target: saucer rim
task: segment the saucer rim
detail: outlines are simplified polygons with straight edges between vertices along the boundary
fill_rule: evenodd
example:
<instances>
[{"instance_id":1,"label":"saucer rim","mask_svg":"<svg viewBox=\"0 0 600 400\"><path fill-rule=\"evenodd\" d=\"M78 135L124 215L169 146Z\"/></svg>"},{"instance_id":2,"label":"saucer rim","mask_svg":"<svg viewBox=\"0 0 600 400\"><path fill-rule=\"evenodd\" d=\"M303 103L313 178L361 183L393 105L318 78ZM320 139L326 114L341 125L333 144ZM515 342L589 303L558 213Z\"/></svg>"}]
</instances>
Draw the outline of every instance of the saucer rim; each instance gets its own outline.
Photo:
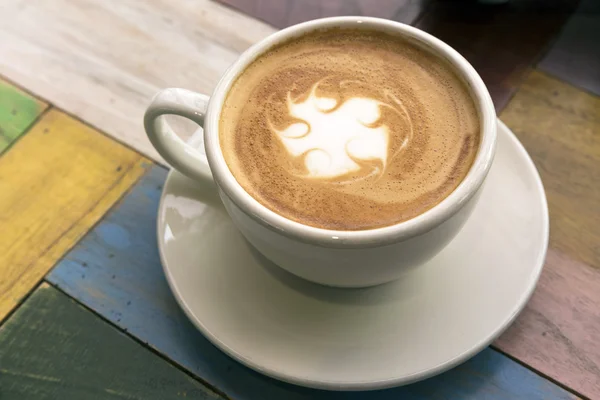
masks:
<instances>
[{"instance_id":1,"label":"saucer rim","mask_svg":"<svg viewBox=\"0 0 600 400\"><path fill-rule=\"evenodd\" d=\"M161 264L169 287L179 305L183 310L187 317L206 339L228 356L249 368L275 379L292 384L317 389L335 391L364 391L384 389L401 386L413 383L435 376L453 368L473 357L488 346L503 333L515 320L525 307L535 290L545 262L549 241L549 219L547 199L540 175L528 152L509 127L498 119L498 136L506 134L519 154L524 158L532 174L540 195L539 201L542 208L541 219L543 238L538 258L530 276L531 281L508 318L490 335L484 338L467 350L433 367L399 377L379 380L351 381L333 381L294 376L287 373L258 365L244 355L237 353L204 326L184 300L175 280L168 267L161 233L164 229L161 218L157 218L157 239ZM159 216L164 208L166 190L177 171L171 168L165 181L161 195L158 210ZM192 140L199 133L193 135Z\"/></svg>"}]
</instances>

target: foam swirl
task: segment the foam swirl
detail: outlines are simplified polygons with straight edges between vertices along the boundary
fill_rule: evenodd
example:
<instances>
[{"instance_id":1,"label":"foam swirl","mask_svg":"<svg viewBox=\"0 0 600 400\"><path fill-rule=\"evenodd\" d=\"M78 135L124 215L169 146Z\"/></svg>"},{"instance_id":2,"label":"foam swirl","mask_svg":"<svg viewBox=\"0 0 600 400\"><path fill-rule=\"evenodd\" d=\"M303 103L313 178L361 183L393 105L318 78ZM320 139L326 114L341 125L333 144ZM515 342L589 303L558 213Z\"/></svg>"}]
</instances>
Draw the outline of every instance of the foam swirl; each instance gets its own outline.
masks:
<instances>
[{"instance_id":1,"label":"foam swirl","mask_svg":"<svg viewBox=\"0 0 600 400\"><path fill-rule=\"evenodd\" d=\"M297 38L270 50L250 65L234 83L225 101L219 124L219 138L227 164L240 185L262 204L287 218L309 225L331 229L351 230L375 228L407 220L428 210L451 193L466 175L475 157L479 143L480 127L476 109L468 90L446 62L397 37L366 30L332 29Z\"/></svg>"},{"instance_id":2,"label":"foam swirl","mask_svg":"<svg viewBox=\"0 0 600 400\"><path fill-rule=\"evenodd\" d=\"M356 162L362 160L378 161L381 165L377 165L365 172L365 176L384 173L388 163L400 152L395 152L390 156L390 148L398 146L391 146L389 130L394 128L382 121L381 107L388 108L407 120L409 128L399 145L398 151L407 146L412 137L412 125L410 117L398 99L382 93L382 98L388 97L394 101L388 103L381 100L365 97L352 97L342 101L335 98L317 96L317 90L323 79L311 86L308 96L300 101L292 98L291 92L287 93L287 105L289 116L297 120L283 129L277 129L269 119L269 126L272 131L281 141L285 148L292 157L302 157L307 172L299 175L308 178L325 178L348 177L349 173L357 172L366 167ZM343 86L362 83L344 81L339 84ZM330 183L344 183L341 179Z\"/></svg>"}]
</instances>

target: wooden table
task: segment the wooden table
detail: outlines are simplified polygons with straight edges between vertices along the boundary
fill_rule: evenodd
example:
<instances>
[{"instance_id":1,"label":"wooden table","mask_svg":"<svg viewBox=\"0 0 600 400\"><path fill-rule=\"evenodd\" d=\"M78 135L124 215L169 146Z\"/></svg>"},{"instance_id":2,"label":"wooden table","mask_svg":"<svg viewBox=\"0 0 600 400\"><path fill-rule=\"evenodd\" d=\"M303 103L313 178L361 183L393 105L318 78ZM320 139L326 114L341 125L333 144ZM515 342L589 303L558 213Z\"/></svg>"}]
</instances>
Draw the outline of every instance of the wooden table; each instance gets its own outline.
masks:
<instances>
[{"instance_id":1,"label":"wooden table","mask_svg":"<svg viewBox=\"0 0 600 400\"><path fill-rule=\"evenodd\" d=\"M593 0L513 1L507 5L494 6L423 0L224 0L227 5L205 0L0 0L0 399L261 399L522 399L585 398L600 399L600 49L600 6ZM463 53L481 73L493 96L500 117L517 135L533 157L544 182L550 206L551 228L550 248L543 274L533 297L514 325L487 349L468 362L440 376L405 387L370 393L332 393L296 387L269 379L238 364L213 347L192 326L174 302L160 267L155 238L155 224L159 195L167 173L166 165L147 142L141 123L142 114L153 93L162 87L177 86L210 93L223 71L246 47L284 26L317 16L359 14L390 18L415 25L442 38Z\"/></svg>"}]
</instances>

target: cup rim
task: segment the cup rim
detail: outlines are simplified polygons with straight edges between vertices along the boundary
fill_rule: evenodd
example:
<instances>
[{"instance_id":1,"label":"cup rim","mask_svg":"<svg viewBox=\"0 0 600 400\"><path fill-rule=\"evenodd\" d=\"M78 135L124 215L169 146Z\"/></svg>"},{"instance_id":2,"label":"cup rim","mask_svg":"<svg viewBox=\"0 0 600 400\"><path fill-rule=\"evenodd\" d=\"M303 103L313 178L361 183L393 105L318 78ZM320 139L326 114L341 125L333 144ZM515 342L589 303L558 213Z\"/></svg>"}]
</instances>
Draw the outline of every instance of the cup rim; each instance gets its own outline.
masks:
<instances>
[{"instance_id":1,"label":"cup rim","mask_svg":"<svg viewBox=\"0 0 600 400\"><path fill-rule=\"evenodd\" d=\"M395 243L426 233L442 223L458 212L476 193L482 184L492 164L496 143L496 115L493 103L487 88L479 75L466 59L450 46L433 36L417 28L394 21L369 17L352 16L348 17L333 17L314 20L295 25L276 32L247 49L226 72L219 81L209 103L204 126L204 139L207 158L215 181L220 189L242 210L257 222L290 238L324 247L345 248L375 247ZM368 28L400 35L410 40L444 58L453 66L469 88L479 115L482 133L479 148L475 159L468 173L453 192L432 208L421 214L408 220L391 225L372 229L347 231L324 229L303 224L284 217L266 207L244 190L233 175L225 161L219 142L219 118L225 98L234 81L251 62L277 44L316 30L340 27L350 27L355 24L359 28Z\"/></svg>"}]
</instances>

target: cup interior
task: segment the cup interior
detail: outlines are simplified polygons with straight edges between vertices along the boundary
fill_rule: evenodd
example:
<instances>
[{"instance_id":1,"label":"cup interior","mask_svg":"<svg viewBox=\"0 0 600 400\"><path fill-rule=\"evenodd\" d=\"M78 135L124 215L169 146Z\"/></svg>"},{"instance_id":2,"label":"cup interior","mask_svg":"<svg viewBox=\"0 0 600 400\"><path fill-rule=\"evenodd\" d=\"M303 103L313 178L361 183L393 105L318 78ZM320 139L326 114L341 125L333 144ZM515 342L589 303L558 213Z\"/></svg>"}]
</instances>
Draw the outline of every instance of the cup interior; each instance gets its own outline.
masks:
<instances>
[{"instance_id":1,"label":"cup interior","mask_svg":"<svg viewBox=\"0 0 600 400\"><path fill-rule=\"evenodd\" d=\"M369 247L385 245L404 240L425 233L449 218L464 206L478 190L485 178L493 160L496 140L496 113L490 96L485 85L473 67L456 51L442 41L427 33L416 28L397 22L376 18L354 17L334 17L311 21L290 27L273 34L245 51L235 63L231 66L219 82L211 99L205 120L204 135L207 156L215 181L225 195L231 199L239 208L261 224L298 240L327 247ZM432 208L412 219L388 226L368 230L344 231L324 229L306 225L286 218L265 207L245 191L237 181L226 164L219 141L219 122L222 106L229 90L237 78L252 62L278 44L314 31L333 28L361 29L379 31L398 36L445 60L453 67L468 89L474 101L481 126L481 140L474 162L466 176L452 193Z\"/></svg>"}]
</instances>

